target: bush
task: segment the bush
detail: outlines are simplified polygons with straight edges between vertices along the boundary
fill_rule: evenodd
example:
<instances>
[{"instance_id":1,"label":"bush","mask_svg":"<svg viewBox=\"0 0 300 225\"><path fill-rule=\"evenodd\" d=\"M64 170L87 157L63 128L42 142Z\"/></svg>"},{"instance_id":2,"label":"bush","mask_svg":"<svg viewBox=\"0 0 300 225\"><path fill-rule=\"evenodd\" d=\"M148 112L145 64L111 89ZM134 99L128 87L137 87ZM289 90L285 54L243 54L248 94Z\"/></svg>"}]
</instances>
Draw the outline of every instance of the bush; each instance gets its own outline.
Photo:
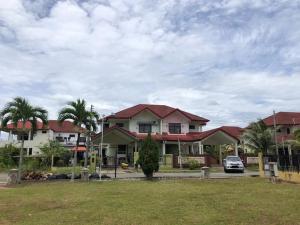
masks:
<instances>
[{"instance_id":1,"label":"bush","mask_svg":"<svg viewBox=\"0 0 300 225\"><path fill-rule=\"evenodd\" d=\"M152 139L150 134L149 133L147 137L142 143L141 149L139 152L139 161L138 161L143 171L143 172L147 178L152 178L153 176L154 171L158 171L159 167L159 149L157 143Z\"/></svg>"},{"instance_id":2,"label":"bush","mask_svg":"<svg viewBox=\"0 0 300 225\"><path fill-rule=\"evenodd\" d=\"M40 159L36 158L25 158L24 161L24 166L26 171L36 171L41 170Z\"/></svg>"},{"instance_id":3,"label":"bush","mask_svg":"<svg viewBox=\"0 0 300 225\"><path fill-rule=\"evenodd\" d=\"M19 156L19 149L11 145L7 145L7 146L0 148L0 168L11 168L17 166L18 162L18 158L15 156Z\"/></svg>"},{"instance_id":4,"label":"bush","mask_svg":"<svg viewBox=\"0 0 300 225\"><path fill-rule=\"evenodd\" d=\"M56 166L58 167L62 167L66 165L65 164L64 160L60 159L56 162Z\"/></svg>"},{"instance_id":5,"label":"bush","mask_svg":"<svg viewBox=\"0 0 300 225\"><path fill-rule=\"evenodd\" d=\"M198 166L200 166L198 161L194 160L190 160L188 163L189 167L190 170L194 170L195 169L200 167Z\"/></svg>"}]
</instances>

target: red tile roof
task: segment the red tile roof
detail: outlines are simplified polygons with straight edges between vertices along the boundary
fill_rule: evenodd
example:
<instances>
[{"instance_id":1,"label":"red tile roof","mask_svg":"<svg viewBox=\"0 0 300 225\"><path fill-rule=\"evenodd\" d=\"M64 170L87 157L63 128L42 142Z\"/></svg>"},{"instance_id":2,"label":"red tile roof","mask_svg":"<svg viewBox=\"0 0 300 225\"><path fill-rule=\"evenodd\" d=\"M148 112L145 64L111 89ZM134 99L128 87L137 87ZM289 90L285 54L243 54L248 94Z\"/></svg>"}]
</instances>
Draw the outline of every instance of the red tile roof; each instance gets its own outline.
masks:
<instances>
[{"instance_id":1,"label":"red tile roof","mask_svg":"<svg viewBox=\"0 0 300 225\"><path fill-rule=\"evenodd\" d=\"M243 129L239 127L237 127L223 126L218 128L207 131L201 132L192 132L184 134L171 134L165 133L161 134L157 133L155 134L151 134L151 136L154 140L159 141L172 141L191 142L200 141L210 136L219 131L221 131L227 134L233 138L237 140L239 140L240 137L243 131ZM147 134L140 134L133 132L131 132L123 128L121 128L117 126L114 126L104 130L104 134L106 134L111 131L116 130L117 130L133 138L133 139L142 140L147 137ZM97 138L101 137L101 132L93 137L93 139L97 139Z\"/></svg>"},{"instance_id":2,"label":"red tile roof","mask_svg":"<svg viewBox=\"0 0 300 225\"><path fill-rule=\"evenodd\" d=\"M75 151L77 150L77 152L82 152L86 151L86 147L84 146L78 146L78 149L76 146L74 147L70 150Z\"/></svg>"},{"instance_id":3,"label":"red tile roof","mask_svg":"<svg viewBox=\"0 0 300 225\"><path fill-rule=\"evenodd\" d=\"M290 141L291 140L295 140L295 136L292 134L285 134L287 135L281 134L279 134L276 136L277 142L280 146L282 142Z\"/></svg>"},{"instance_id":4,"label":"red tile roof","mask_svg":"<svg viewBox=\"0 0 300 225\"><path fill-rule=\"evenodd\" d=\"M45 129L45 130L48 129L55 131L53 132L68 133L77 133L79 129L81 131L79 132L84 132L86 130L84 128L80 128L76 126L75 127L71 121L65 121L61 124L56 120L49 120L48 123L48 125L44 125L43 127L43 123L38 121L37 124L37 128L38 130ZM7 128L3 128L3 130L14 130L16 129L14 125L14 124L11 123L7 125ZM25 128L29 130L32 127L30 122L28 120L25 124ZM18 122L17 127L17 129L22 129L22 122Z\"/></svg>"},{"instance_id":5,"label":"red tile roof","mask_svg":"<svg viewBox=\"0 0 300 225\"><path fill-rule=\"evenodd\" d=\"M106 118L106 119L110 119L114 118L119 119L129 119L133 117L139 113L145 110L149 110L150 111L159 118L164 118L176 111L181 113L189 119L193 121L199 121L205 123L210 121L202 117L189 113L176 108L171 107L164 105L141 104L135 106L125 109L107 117Z\"/></svg>"},{"instance_id":6,"label":"red tile roof","mask_svg":"<svg viewBox=\"0 0 300 225\"><path fill-rule=\"evenodd\" d=\"M299 125L300 123L300 112L279 112L275 114L276 124L279 125ZM268 126L273 126L273 115L272 115L268 117L264 119L263 118L264 123Z\"/></svg>"},{"instance_id":7,"label":"red tile roof","mask_svg":"<svg viewBox=\"0 0 300 225\"><path fill-rule=\"evenodd\" d=\"M56 120L49 120L48 123L48 128L54 131L54 132L67 133L77 133L78 131L83 132L86 130L83 128L79 128L79 127L74 125L71 121L65 121L61 124Z\"/></svg>"},{"instance_id":8,"label":"red tile roof","mask_svg":"<svg viewBox=\"0 0 300 225\"><path fill-rule=\"evenodd\" d=\"M21 129L23 128L23 124L20 120L17 124L17 129L13 123L7 124L7 127L2 127L4 128L0 127L4 130L10 130ZM25 129L26 129L30 130L32 126L31 122L27 121L25 123ZM43 123L38 121L37 124L37 129L42 129L43 127Z\"/></svg>"}]
</instances>

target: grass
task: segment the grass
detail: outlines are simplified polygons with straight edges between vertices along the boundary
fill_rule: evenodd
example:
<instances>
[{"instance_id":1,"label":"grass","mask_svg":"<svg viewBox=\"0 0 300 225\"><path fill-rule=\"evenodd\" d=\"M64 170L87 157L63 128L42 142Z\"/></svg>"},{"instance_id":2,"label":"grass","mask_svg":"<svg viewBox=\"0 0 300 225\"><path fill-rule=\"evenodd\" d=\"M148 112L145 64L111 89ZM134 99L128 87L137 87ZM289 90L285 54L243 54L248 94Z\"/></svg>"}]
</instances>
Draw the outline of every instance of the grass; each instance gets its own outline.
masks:
<instances>
[{"instance_id":1,"label":"grass","mask_svg":"<svg viewBox=\"0 0 300 225\"><path fill-rule=\"evenodd\" d=\"M119 225L128 224L154 224L158 225L193 224L288 224L300 224L299 216L300 198L300 185L283 183L274 185L262 178L242 178L227 180L173 180L152 182L148 181L121 181L80 183L60 182L32 183L22 185L15 188L0 189L0 224L35 224L42 225L47 224L51 225L58 224L115 224Z\"/></svg>"}]
</instances>

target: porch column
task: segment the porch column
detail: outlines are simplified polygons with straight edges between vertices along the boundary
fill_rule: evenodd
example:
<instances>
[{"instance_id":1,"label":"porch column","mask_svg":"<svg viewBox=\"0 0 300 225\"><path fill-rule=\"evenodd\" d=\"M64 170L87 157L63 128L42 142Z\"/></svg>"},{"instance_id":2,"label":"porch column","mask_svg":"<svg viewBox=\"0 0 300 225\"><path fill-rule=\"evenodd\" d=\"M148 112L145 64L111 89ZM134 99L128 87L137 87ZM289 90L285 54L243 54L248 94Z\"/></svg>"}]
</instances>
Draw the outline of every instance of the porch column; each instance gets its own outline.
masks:
<instances>
[{"instance_id":1,"label":"porch column","mask_svg":"<svg viewBox=\"0 0 300 225\"><path fill-rule=\"evenodd\" d=\"M138 152L137 149L137 141L135 141L134 152Z\"/></svg>"},{"instance_id":2,"label":"porch column","mask_svg":"<svg viewBox=\"0 0 300 225\"><path fill-rule=\"evenodd\" d=\"M199 154L203 154L203 148L201 140L199 143L198 141L199 149Z\"/></svg>"},{"instance_id":3,"label":"porch column","mask_svg":"<svg viewBox=\"0 0 300 225\"><path fill-rule=\"evenodd\" d=\"M238 156L238 143L236 141L235 146L235 155Z\"/></svg>"},{"instance_id":4,"label":"porch column","mask_svg":"<svg viewBox=\"0 0 300 225\"><path fill-rule=\"evenodd\" d=\"M193 156L195 154L194 149L194 143L192 141L191 149Z\"/></svg>"},{"instance_id":5,"label":"porch column","mask_svg":"<svg viewBox=\"0 0 300 225\"><path fill-rule=\"evenodd\" d=\"M162 149L163 157L166 153L166 149L165 142L164 140L162 146L163 144Z\"/></svg>"},{"instance_id":6,"label":"porch column","mask_svg":"<svg viewBox=\"0 0 300 225\"><path fill-rule=\"evenodd\" d=\"M28 134L28 141L32 140L31 139L31 135L32 135L31 129Z\"/></svg>"}]
</instances>

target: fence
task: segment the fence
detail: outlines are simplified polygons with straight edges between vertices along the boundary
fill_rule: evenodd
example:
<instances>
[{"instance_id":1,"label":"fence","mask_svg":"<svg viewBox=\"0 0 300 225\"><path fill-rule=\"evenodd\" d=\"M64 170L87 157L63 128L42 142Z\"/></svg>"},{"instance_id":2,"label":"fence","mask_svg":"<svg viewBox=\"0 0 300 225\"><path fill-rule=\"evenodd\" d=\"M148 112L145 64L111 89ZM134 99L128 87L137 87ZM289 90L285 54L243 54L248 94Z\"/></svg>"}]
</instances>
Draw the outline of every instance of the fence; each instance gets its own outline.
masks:
<instances>
[{"instance_id":1,"label":"fence","mask_svg":"<svg viewBox=\"0 0 300 225\"><path fill-rule=\"evenodd\" d=\"M277 162L278 168L281 171L291 171L300 173L300 154L294 154L292 155L264 155L264 164L268 164L270 162Z\"/></svg>"}]
</instances>

